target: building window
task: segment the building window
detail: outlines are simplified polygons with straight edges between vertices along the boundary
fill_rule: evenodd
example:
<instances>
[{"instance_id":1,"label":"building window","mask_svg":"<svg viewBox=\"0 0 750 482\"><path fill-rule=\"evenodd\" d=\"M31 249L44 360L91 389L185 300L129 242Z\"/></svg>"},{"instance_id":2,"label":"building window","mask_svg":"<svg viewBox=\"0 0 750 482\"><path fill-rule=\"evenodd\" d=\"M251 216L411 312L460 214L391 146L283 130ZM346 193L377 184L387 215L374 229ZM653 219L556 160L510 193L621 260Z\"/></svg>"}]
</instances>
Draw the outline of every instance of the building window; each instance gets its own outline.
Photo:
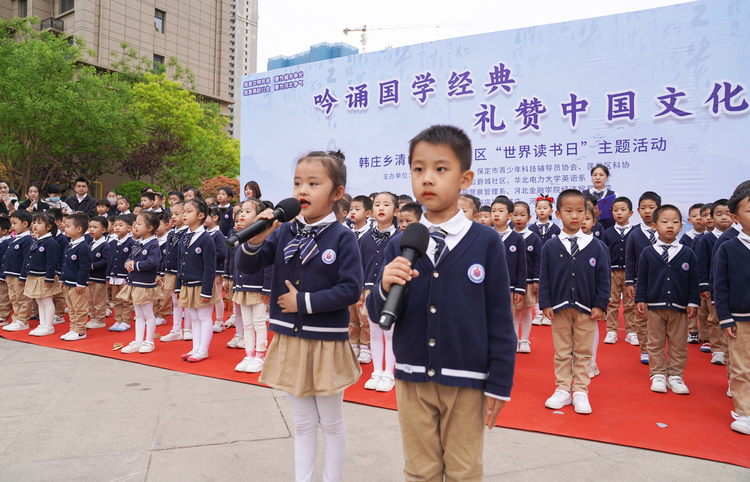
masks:
<instances>
[{"instance_id":1,"label":"building window","mask_svg":"<svg viewBox=\"0 0 750 482\"><path fill-rule=\"evenodd\" d=\"M74 9L74 0L61 0L60 5L60 12L61 14L69 11Z\"/></svg>"},{"instance_id":2,"label":"building window","mask_svg":"<svg viewBox=\"0 0 750 482\"><path fill-rule=\"evenodd\" d=\"M27 1L25 0L20 0L18 10L19 8L19 15L17 15L21 18L24 18L28 16L27 9Z\"/></svg>"},{"instance_id":3,"label":"building window","mask_svg":"<svg viewBox=\"0 0 750 482\"><path fill-rule=\"evenodd\" d=\"M159 33L164 33L165 16L165 12L157 9L155 11L154 24L155 22L155 31Z\"/></svg>"},{"instance_id":4,"label":"building window","mask_svg":"<svg viewBox=\"0 0 750 482\"><path fill-rule=\"evenodd\" d=\"M164 60L165 60L164 56L155 54L153 56L153 70L156 72L160 72L164 70Z\"/></svg>"}]
</instances>

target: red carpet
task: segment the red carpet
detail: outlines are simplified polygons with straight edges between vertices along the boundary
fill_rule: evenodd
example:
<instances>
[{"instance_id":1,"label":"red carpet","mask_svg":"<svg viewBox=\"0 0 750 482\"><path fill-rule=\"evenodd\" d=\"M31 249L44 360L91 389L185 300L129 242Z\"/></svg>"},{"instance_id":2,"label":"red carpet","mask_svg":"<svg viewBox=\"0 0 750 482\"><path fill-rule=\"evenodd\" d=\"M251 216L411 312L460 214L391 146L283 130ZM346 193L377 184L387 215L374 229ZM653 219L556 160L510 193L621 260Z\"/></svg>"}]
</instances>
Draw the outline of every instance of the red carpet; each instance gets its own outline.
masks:
<instances>
[{"instance_id":1,"label":"red carpet","mask_svg":"<svg viewBox=\"0 0 750 482\"><path fill-rule=\"evenodd\" d=\"M600 322L601 336L597 360L602 374L592 380L589 393L593 414L584 416L575 413L572 406L565 407L560 415L544 407L544 401L554 392L553 354L550 327L534 326L531 332L532 354L518 355L512 399L500 414L499 426L630 446L701 458L750 467L750 438L730 430L732 402L726 395L727 385L725 367L710 364L710 354L700 352L697 345L689 345L689 359L684 379L691 392L689 396L651 393L647 366L639 363L637 347L623 343L624 334L621 330L616 345L604 345L605 324ZM234 366L244 358L244 350L228 349L224 346L234 334L234 328L214 335L209 360L195 364L182 361L178 355L191 350L191 342L156 343L156 350L150 354L122 354L111 349L116 342L126 345L133 340L134 332L114 333L105 329L89 330L87 339L77 342L65 342L58 338L69 330L66 324L56 326L57 334L41 338L29 336L27 332L0 332L4 338L49 347L92 354L193 374L259 385L257 375L234 372ZM395 391L386 394L364 390L363 385L370 375L373 365L365 365L359 382L346 391L345 400L390 409L396 409ZM171 323L156 330L163 334L169 333Z\"/></svg>"}]
</instances>

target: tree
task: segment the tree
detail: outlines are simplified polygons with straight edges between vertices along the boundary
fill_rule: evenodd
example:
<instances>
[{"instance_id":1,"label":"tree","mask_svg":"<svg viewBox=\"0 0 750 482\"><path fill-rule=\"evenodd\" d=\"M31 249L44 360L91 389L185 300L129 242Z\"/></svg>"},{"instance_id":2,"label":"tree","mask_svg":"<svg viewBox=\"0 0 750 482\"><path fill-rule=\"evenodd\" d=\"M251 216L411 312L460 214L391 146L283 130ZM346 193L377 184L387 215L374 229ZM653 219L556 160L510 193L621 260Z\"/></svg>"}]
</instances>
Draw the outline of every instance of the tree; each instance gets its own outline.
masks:
<instances>
[{"instance_id":1,"label":"tree","mask_svg":"<svg viewBox=\"0 0 750 482\"><path fill-rule=\"evenodd\" d=\"M188 67L182 66L174 56L168 58L166 65L155 63L146 56L141 56L138 51L125 41L120 44L121 49L120 53L111 50L110 55L118 60L111 65L122 74L124 80L133 83L142 82L146 82L145 73L153 73L157 74L166 73L168 78L181 83L185 89L191 91L195 90L196 77L193 71Z\"/></svg>"},{"instance_id":2,"label":"tree","mask_svg":"<svg viewBox=\"0 0 750 482\"><path fill-rule=\"evenodd\" d=\"M72 37L70 44L67 38L48 32L36 32L31 25L38 23L38 18L0 20L0 164L10 184L20 191L33 179L46 183L53 175L72 174L84 174L91 180L110 170L113 162L128 151L134 140L138 121L126 107L130 102L130 88L115 74L101 73L81 63L90 52L80 38Z\"/></svg>"},{"instance_id":3,"label":"tree","mask_svg":"<svg viewBox=\"0 0 750 482\"><path fill-rule=\"evenodd\" d=\"M180 141L172 133L161 130L156 130L152 132L147 140L141 144L134 147L133 150L126 155L120 166L120 170L128 175L134 180L139 180L147 176L153 177L164 169L172 167L173 163L172 158L182 151L183 147Z\"/></svg>"}]
</instances>

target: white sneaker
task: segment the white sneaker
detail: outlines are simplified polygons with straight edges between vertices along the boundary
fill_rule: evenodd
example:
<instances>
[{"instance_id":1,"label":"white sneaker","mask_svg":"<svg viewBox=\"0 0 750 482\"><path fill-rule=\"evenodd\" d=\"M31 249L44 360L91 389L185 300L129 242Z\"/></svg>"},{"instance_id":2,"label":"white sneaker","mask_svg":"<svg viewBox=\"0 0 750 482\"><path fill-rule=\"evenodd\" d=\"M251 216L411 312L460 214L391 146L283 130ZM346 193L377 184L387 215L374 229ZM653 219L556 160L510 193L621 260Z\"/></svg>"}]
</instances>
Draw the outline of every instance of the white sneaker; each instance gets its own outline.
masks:
<instances>
[{"instance_id":1,"label":"white sneaker","mask_svg":"<svg viewBox=\"0 0 750 482\"><path fill-rule=\"evenodd\" d=\"M162 342L170 342L174 341L183 340L183 335L182 331L171 331L170 333L166 335L161 337L160 340Z\"/></svg>"},{"instance_id":2,"label":"white sneaker","mask_svg":"<svg viewBox=\"0 0 750 482\"><path fill-rule=\"evenodd\" d=\"M647 353L643 353L641 354L640 355L640 362L643 364L649 364L649 356Z\"/></svg>"},{"instance_id":3,"label":"white sneaker","mask_svg":"<svg viewBox=\"0 0 750 482\"><path fill-rule=\"evenodd\" d=\"M42 325L38 325L35 329L30 330L28 334L31 336L36 336L37 331L42 328Z\"/></svg>"},{"instance_id":4,"label":"white sneaker","mask_svg":"<svg viewBox=\"0 0 750 482\"><path fill-rule=\"evenodd\" d=\"M359 345L354 344L352 345L351 345L353 350L354 350L356 358L357 357L359 357L360 353L360 349Z\"/></svg>"},{"instance_id":5,"label":"white sneaker","mask_svg":"<svg viewBox=\"0 0 750 482\"><path fill-rule=\"evenodd\" d=\"M731 414L735 421L731 425L731 429L735 431L743 434L750 435L750 416L742 416L732 411Z\"/></svg>"},{"instance_id":6,"label":"white sneaker","mask_svg":"<svg viewBox=\"0 0 750 482\"><path fill-rule=\"evenodd\" d=\"M78 334L73 331L70 331L64 335L63 334L60 338L65 341L76 341L81 340L86 338L87 336L86 331L82 334Z\"/></svg>"},{"instance_id":7,"label":"white sneaker","mask_svg":"<svg viewBox=\"0 0 750 482\"><path fill-rule=\"evenodd\" d=\"M732 398L731 387L731 382L732 381L728 382L727 397Z\"/></svg>"},{"instance_id":8,"label":"white sneaker","mask_svg":"<svg viewBox=\"0 0 750 482\"><path fill-rule=\"evenodd\" d=\"M112 310L109 308L107 308L105 314L106 318L108 318L112 316Z\"/></svg>"},{"instance_id":9,"label":"white sneaker","mask_svg":"<svg viewBox=\"0 0 750 482\"><path fill-rule=\"evenodd\" d=\"M574 392L572 398L575 412L581 414L588 414L592 413L592 409L590 404L589 399L587 394L582 392Z\"/></svg>"},{"instance_id":10,"label":"white sneaker","mask_svg":"<svg viewBox=\"0 0 750 482\"><path fill-rule=\"evenodd\" d=\"M375 389L379 392L388 392L392 390L395 385L395 381L392 375L388 374L384 374L380 379Z\"/></svg>"},{"instance_id":11,"label":"white sneaker","mask_svg":"<svg viewBox=\"0 0 750 482\"><path fill-rule=\"evenodd\" d=\"M156 318L155 321L155 325L158 326L162 326L166 324L167 323L165 319L163 318Z\"/></svg>"},{"instance_id":12,"label":"white sneaker","mask_svg":"<svg viewBox=\"0 0 750 482\"><path fill-rule=\"evenodd\" d=\"M224 331L225 327L223 323L219 321L216 321L213 326L213 332L215 333L219 333Z\"/></svg>"},{"instance_id":13,"label":"white sneaker","mask_svg":"<svg viewBox=\"0 0 750 482\"><path fill-rule=\"evenodd\" d=\"M155 349L155 344L152 342L144 341L142 345L139 350L139 353L144 354L146 354L154 351Z\"/></svg>"},{"instance_id":14,"label":"white sneaker","mask_svg":"<svg viewBox=\"0 0 750 482\"><path fill-rule=\"evenodd\" d=\"M235 367L235 371L240 372L246 372L247 367L248 367L253 360L255 358L251 357L246 357Z\"/></svg>"},{"instance_id":15,"label":"white sneaker","mask_svg":"<svg viewBox=\"0 0 750 482\"><path fill-rule=\"evenodd\" d=\"M544 317L543 313L540 311L538 312L537 312L535 316L532 320L532 325L536 325L538 326L542 324L542 321Z\"/></svg>"},{"instance_id":16,"label":"white sneaker","mask_svg":"<svg viewBox=\"0 0 750 482\"><path fill-rule=\"evenodd\" d=\"M667 387L671 389L675 394L686 395L690 394L688 387L684 383L682 377L678 376L670 376L667 381Z\"/></svg>"},{"instance_id":17,"label":"white sneaker","mask_svg":"<svg viewBox=\"0 0 750 482\"><path fill-rule=\"evenodd\" d=\"M557 389L550 398L547 399L545 403L545 407L552 409L560 409L572 403L571 393L561 390Z\"/></svg>"},{"instance_id":18,"label":"white sneaker","mask_svg":"<svg viewBox=\"0 0 750 482\"><path fill-rule=\"evenodd\" d=\"M600 371L597 364L593 362L592 362L589 374L590 378L593 378L600 374Z\"/></svg>"},{"instance_id":19,"label":"white sneaker","mask_svg":"<svg viewBox=\"0 0 750 482\"><path fill-rule=\"evenodd\" d=\"M64 323L65 321L64 317L62 317L55 315L53 319L53 325L56 325Z\"/></svg>"},{"instance_id":20,"label":"white sneaker","mask_svg":"<svg viewBox=\"0 0 750 482\"><path fill-rule=\"evenodd\" d=\"M11 323L1 328L5 331L9 331L11 332L27 330L29 329L29 324L18 321L14 321Z\"/></svg>"},{"instance_id":21,"label":"white sneaker","mask_svg":"<svg viewBox=\"0 0 750 482\"><path fill-rule=\"evenodd\" d=\"M93 329L106 328L106 323L94 321L95 320L91 320L87 322L86 327L88 329Z\"/></svg>"},{"instance_id":22,"label":"white sneaker","mask_svg":"<svg viewBox=\"0 0 750 482\"><path fill-rule=\"evenodd\" d=\"M264 364L264 357L254 357L248 365L245 370L246 373L257 373L261 372Z\"/></svg>"},{"instance_id":23,"label":"white sneaker","mask_svg":"<svg viewBox=\"0 0 750 482\"><path fill-rule=\"evenodd\" d=\"M634 346L638 346L640 345L639 340L637 334L633 333L632 332L631 337L630 344Z\"/></svg>"},{"instance_id":24,"label":"white sneaker","mask_svg":"<svg viewBox=\"0 0 750 482\"><path fill-rule=\"evenodd\" d=\"M615 332L607 332L607 333L603 342L604 343L609 344L613 344L617 342L617 333Z\"/></svg>"},{"instance_id":25,"label":"white sneaker","mask_svg":"<svg viewBox=\"0 0 750 482\"><path fill-rule=\"evenodd\" d=\"M236 348L236 346L242 337L238 332L237 334L235 334L233 338L226 344L227 348Z\"/></svg>"},{"instance_id":26,"label":"white sneaker","mask_svg":"<svg viewBox=\"0 0 750 482\"><path fill-rule=\"evenodd\" d=\"M188 341L192 340L193 338L192 333L190 329L184 329L183 332L183 340Z\"/></svg>"},{"instance_id":27,"label":"white sneaker","mask_svg":"<svg viewBox=\"0 0 750 482\"><path fill-rule=\"evenodd\" d=\"M521 340L519 343L517 352L521 353L525 353L526 354L531 353L530 344L529 340Z\"/></svg>"},{"instance_id":28,"label":"white sneaker","mask_svg":"<svg viewBox=\"0 0 750 482\"><path fill-rule=\"evenodd\" d=\"M244 338L244 334L240 339L235 348L244 350L246 347L245 339Z\"/></svg>"},{"instance_id":29,"label":"white sneaker","mask_svg":"<svg viewBox=\"0 0 750 482\"><path fill-rule=\"evenodd\" d=\"M379 383L382 376L382 372L373 372L370 379L365 383L364 388L368 390L374 390L377 388L378 384Z\"/></svg>"},{"instance_id":30,"label":"white sneaker","mask_svg":"<svg viewBox=\"0 0 750 482\"><path fill-rule=\"evenodd\" d=\"M365 346L360 346L360 352L358 358L358 360L360 364L368 364L372 362L372 357L371 352L369 348Z\"/></svg>"},{"instance_id":31,"label":"white sneaker","mask_svg":"<svg viewBox=\"0 0 750 482\"><path fill-rule=\"evenodd\" d=\"M658 374L651 377L652 384L650 390L657 393L667 393L666 376Z\"/></svg>"},{"instance_id":32,"label":"white sneaker","mask_svg":"<svg viewBox=\"0 0 750 482\"><path fill-rule=\"evenodd\" d=\"M224 324L225 328L229 328L235 325L235 314L233 313L227 320Z\"/></svg>"},{"instance_id":33,"label":"white sneaker","mask_svg":"<svg viewBox=\"0 0 750 482\"><path fill-rule=\"evenodd\" d=\"M40 326L28 334L39 337L48 336L54 334L55 332L54 328L51 326Z\"/></svg>"},{"instance_id":34,"label":"white sneaker","mask_svg":"<svg viewBox=\"0 0 750 482\"><path fill-rule=\"evenodd\" d=\"M725 356L723 352L715 352L713 353L712 354L711 363L717 365L725 365Z\"/></svg>"},{"instance_id":35,"label":"white sneaker","mask_svg":"<svg viewBox=\"0 0 750 482\"><path fill-rule=\"evenodd\" d=\"M550 326L551 324L551 319L545 316L543 316L541 324L543 326Z\"/></svg>"},{"instance_id":36,"label":"white sneaker","mask_svg":"<svg viewBox=\"0 0 750 482\"><path fill-rule=\"evenodd\" d=\"M135 341L131 341L128 345L121 349L121 353L129 354L139 352L143 344L142 342Z\"/></svg>"},{"instance_id":37,"label":"white sneaker","mask_svg":"<svg viewBox=\"0 0 750 482\"><path fill-rule=\"evenodd\" d=\"M11 322L5 319L0 318L0 327L9 325L10 323Z\"/></svg>"}]
</instances>

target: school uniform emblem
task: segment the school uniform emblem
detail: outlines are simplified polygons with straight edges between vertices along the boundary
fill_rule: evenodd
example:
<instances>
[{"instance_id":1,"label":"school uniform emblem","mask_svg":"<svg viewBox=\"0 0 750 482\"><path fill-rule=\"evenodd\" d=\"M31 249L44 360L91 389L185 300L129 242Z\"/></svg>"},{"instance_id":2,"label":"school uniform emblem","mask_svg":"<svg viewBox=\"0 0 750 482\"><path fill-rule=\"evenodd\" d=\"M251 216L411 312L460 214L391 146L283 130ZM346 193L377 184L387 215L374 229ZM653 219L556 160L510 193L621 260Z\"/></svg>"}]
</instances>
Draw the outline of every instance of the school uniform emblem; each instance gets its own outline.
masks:
<instances>
[{"instance_id":1,"label":"school uniform emblem","mask_svg":"<svg viewBox=\"0 0 750 482\"><path fill-rule=\"evenodd\" d=\"M127 253L129 250L129 249L130 248L126 247L122 250Z\"/></svg>"},{"instance_id":2,"label":"school uniform emblem","mask_svg":"<svg viewBox=\"0 0 750 482\"><path fill-rule=\"evenodd\" d=\"M144 249L142 252L142 255L146 256L148 253L148 251Z\"/></svg>"},{"instance_id":3,"label":"school uniform emblem","mask_svg":"<svg viewBox=\"0 0 750 482\"><path fill-rule=\"evenodd\" d=\"M45 248L42 246L39 247L39 252L44 252Z\"/></svg>"},{"instance_id":4,"label":"school uniform emblem","mask_svg":"<svg viewBox=\"0 0 750 482\"><path fill-rule=\"evenodd\" d=\"M71 254L71 260L75 260L77 259L77 255L73 254L72 256Z\"/></svg>"},{"instance_id":5,"label":"school uniform emblem","mask_svg":"<svg viewBox=\"0 0 750 482\"><path fill-rule=\"evenodd\" d=\"M95 256L98 258L101 257L101 253L99 252L97 252Z\"/></svg>"},{"instance_id":6,"label":"school uniform emblem","mask_svg":"<svg viewBox=\"0 0 750 482\"><path fill-rule=\"evenodd\" d=\"M483 266L479 264L474 264L469 267L467 274L470 280L474 283L478 284L484 281L485 277L485 270Z\"/></svg>"},{"instance_id":7,"label":"school uniform emblem","mask_svg":"<svg viewBox=\"0 0 750 482\"><path fill-rule=\"evenodd\" d=\"M590 257L589 264L593 267L597 266L596 265L596 260L593 256L591 259Z\"/></svg>"},{"instance_id":8,"label":"school uniform emblem","mask_svg":"<svg viewBox=\"0 0 750 482\"><path fill-rule=\"evenodd\" d=\"M511 245L509 248L509 250L511 253L515 253L517 249L515 245Z\"/></svg>"},{"instance_id":9,"label":"school uniform emblem","mask_svg":"<svg viewBox=\"0 0 750 482\"><path fill-rule=\"evenodd\" d=\"M322 253L322 260L324 263L329 265L336 261L336 254L334 250L332 249L328 249Z\"/></svg>"},{"instance_id":10,"label":"school uniform emblem","mask_svg":"<svg viewBox=\"0 0 750 482\"><path fill-rule=\"evenodd\" d=\"M552 234L551 237L551 238L555 238L558 236L556 234Z\"/></svg>"},{"instance_id":11,"label":"school uniform emblem","mask_svg":"<svg viewBox=\"0 0 750 482\"><path fill-rule=\"evenodd\" d=\"M16 250L20 248L20 247L17 243L14 247L15 250L16 248Z\"/></svg>"},{"instance_id":12,"label":"school uniform emblem","mask_svg":"<svg viewBox=\"0 0 750 482\"><path fill-rule=\"evenodd\" d=\"M681 265L683 266L681 266L684 271L689 271L690 267L689 263L686 262Z\"/></svg>"},{"instance_id":13,"label":"school uniform emblem","mask_svg":"<svg viewBox=\"0 0 750 482\"><path fill-rule=\"evenodd\" d=\"M600 235L600 232L598 231L597 231L593 234L597 237L601 236Z\"/></svg>"},{"instance_id":14,"label":"school uniform emblem","mask_svg":"<svg viewBox=\"0 0 750 482\"><path fill-rule=\"evenodd\" d=\"M195 249L195 253L197 254L201 254L202 250L200 247L196 247Z\"/></svg>"},{"instance_id":15,"label":"school uniform emblem","mask_svg":"<svg viewBox=\"0 0 750 482\"><path fill-rule=\"evenodd\" d=\"M534 249L533 245L531 245L527 247L527 250L530 252L532 252Z\"/></svg>"}]
</instances>

